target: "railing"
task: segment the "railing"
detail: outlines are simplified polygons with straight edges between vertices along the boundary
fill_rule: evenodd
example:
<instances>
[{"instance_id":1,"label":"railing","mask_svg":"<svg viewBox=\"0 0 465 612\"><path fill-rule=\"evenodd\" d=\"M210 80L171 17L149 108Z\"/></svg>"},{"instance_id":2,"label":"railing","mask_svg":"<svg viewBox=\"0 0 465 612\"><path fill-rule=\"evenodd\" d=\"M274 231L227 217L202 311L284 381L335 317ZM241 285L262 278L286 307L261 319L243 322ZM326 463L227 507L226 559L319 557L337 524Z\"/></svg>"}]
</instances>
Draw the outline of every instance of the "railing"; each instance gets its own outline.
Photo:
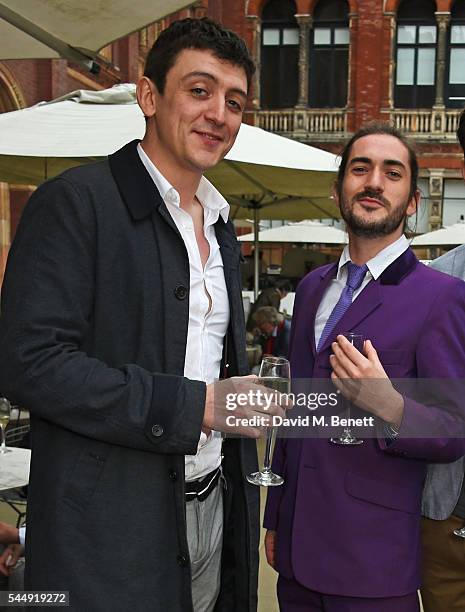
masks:
<instances>
[{"instance_id":1,"label":"railing","mask_svg":"<svg viewBox=\"0 0 465 612\"><path fill-rule=\"evenodd\" d=\"M459 116L462 110L458 109L415 109L411 110L401 109L395 109L390 112L390 117L395 126L411 136L421 138L421 137L455 139L455 135L458 125Z\"/></svg>"},{"instance_id":2,"label":"railing","mask_svg":"<svg viewBox=\"0 0 465 612\"><path fill-rule=\"evenodd\" d=\"M255 112L255 125L269 131L297 138L305 137L306 134L316 134L329 137L344 137L346 133L346 111L343 109L305 109L261 110Z\"/></svg>"},{"instance_id":3,"label":"railing","mask_svg":"<svg viewBox=\"0 0 465 612\"><path fill-rule=\"evenodd\" d=\"M324 109L295 108L291 109L267 110L254 111L254 124L263 129L301 140L312 135L325 140L340 140L347 137L347 113L345 109ZM461 109L394 109L389 112L391 121L398 128L414 138L423 138L443 140L454 140Z\"/></svg>"}]
</instances>

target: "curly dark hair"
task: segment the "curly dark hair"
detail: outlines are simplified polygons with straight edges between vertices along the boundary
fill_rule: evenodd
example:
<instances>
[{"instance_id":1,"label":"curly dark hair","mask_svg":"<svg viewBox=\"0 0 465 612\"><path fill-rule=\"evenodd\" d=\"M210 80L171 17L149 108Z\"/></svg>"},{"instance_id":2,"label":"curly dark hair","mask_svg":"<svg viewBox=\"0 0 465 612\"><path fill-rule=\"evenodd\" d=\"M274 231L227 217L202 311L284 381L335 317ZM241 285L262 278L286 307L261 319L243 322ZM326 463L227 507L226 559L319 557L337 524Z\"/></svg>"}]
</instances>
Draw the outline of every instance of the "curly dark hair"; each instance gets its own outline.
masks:
<instances>
[{"instance_id":1,"label":"curly dark hair","mask_svg":"<svg viewBox=\"0 0 465 612\"><path fill-rule=\"evenodd\" d=\"M191 49L210 50L218 59L227 61L236 66L242 67L246 74L248 90L250 88L251 80L255 70L255 65L244 41L234 32L207 18L197 19L188 18L174 22L161 33L148 54L144 71L144 75L152 80L159 92L163 95L167 73L174 64L179 53L185 49Z\"/></svg>"}]
</instances>

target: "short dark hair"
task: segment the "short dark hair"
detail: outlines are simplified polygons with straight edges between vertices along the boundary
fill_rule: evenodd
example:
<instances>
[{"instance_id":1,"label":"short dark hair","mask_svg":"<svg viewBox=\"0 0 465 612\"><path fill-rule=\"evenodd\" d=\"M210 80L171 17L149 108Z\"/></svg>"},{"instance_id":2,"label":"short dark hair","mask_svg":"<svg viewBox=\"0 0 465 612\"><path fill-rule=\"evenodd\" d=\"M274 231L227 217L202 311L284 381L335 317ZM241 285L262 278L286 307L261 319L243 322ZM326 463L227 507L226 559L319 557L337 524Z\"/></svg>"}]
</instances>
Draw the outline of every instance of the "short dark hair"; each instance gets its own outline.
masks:
<instances>
[{"instance_id":1,"label":"short dark hair","mask_svg":"<svg viewBox=\"0 0 465 612\"><path fill-rule=\"evenodd\" d=\"M282 279L277 279L275 283L274 282L274 287L278 289L282 292L286 292L288 293L293 290L292 289L292 285L289 280L281 278Z\"/></svg>"},{"instance_id":2,"label":"short dark hair","mask_svg":"<svg viewBox=\"0 0 465 612\"><path fill-rule=\"evenodd\" d=\"M417 189L417 184L419 168L416 153L412 145L402 132L389 123L378 121L374 121L368 123L357 131L349 140L340 154L340 164L336 182L336 186L339 196L341 196L343 179L353 144L361 138L371 135L389 135L396 138L407 148L409 156L409 162L411 173L411 181L409 198L413 197Z\"/></svg>"},{"instance_id":3,"label":"short dark hair","mask_svg":"<svg viewBox=\"0 0 465 612\"><path fill-rule=\"evenodd\" d=\"M255 70L255 65L244 41L234 32L207 18L197 19L187 18L172 23L169 27L162 31L152 47L147 57L145 66L144 75L152 80L159 92L163 95L167 73L174 64L179 53L185 49L210 50L218 59L226 61L236 66L243 68L246 74L248 90L250 89L251 80Z\"/></svg>"},{"instance_id":4,"label":"short dark hair","mask_svg":"<svg viewBox=\"0 0 465 612\"><path fill-rule=\"evenodd\" d=\"M461 147L464 153L464 158L465 156L465 107L460 114L458 128L456 134Z\"/></svg>"}]
</instances>

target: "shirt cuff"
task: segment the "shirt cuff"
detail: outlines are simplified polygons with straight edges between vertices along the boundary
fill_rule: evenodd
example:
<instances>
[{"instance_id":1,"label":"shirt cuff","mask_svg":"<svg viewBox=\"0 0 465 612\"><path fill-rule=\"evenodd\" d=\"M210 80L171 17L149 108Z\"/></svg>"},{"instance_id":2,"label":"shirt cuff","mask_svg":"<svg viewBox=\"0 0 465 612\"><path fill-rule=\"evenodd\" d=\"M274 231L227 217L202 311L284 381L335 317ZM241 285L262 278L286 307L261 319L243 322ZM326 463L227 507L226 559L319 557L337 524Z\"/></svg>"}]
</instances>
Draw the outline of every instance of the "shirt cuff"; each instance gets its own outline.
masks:
<instances>
[{"instance_id":1,"label":"shirt cuff","mask_svg":"<svg viewBox=\"0 0 465 612\"><path fill-rule=\"evenodd\" d=\"M397 428L393 425L388 423L384 423L383 427L386 440L389 442L390 441L394 441L399 435L399 429Z\"/></svg>"},{"instance_id":2,"label":"shirt cuff","mask_svg":"<svg viewBox=\"0 0 465 612\"><path fill-rule=\"evenodd\" d=\"M24 527L20 527L18 531L19 531L19 541L20 543L24 548L25 544L26 530L26 526L22 526Z\"/></svg>"}]
</instances>

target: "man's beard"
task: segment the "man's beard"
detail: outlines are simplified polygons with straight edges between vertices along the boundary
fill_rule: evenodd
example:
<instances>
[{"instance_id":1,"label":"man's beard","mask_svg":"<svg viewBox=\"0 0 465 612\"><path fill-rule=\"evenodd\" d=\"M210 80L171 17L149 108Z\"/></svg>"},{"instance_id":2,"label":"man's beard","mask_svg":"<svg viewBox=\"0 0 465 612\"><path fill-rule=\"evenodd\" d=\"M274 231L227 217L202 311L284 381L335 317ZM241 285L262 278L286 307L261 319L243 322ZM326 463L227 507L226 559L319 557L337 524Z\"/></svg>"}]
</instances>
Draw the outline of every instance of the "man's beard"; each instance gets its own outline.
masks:
<instances>
[{"instance_id":1,"label":"man's beard","mask_svg":"<svg viewBox=\"0 0 465 612\"><path fill-rule=\"evenodd\" d=\"M356 236L374 239L389 235L396 231L402 223L404 224L407 217L406 213L409 203L409 199L401 206L397 208L393 208L391 202L375 191L367 189L353 196L350 206L341 191L339 195L341 216L352 233ZM377 199L385 206L388 213L384 219L371 221L362 219L354 214L353 209L353 204L357 201L365 198L370 198Z\"/></svg>"}]
</instances>

